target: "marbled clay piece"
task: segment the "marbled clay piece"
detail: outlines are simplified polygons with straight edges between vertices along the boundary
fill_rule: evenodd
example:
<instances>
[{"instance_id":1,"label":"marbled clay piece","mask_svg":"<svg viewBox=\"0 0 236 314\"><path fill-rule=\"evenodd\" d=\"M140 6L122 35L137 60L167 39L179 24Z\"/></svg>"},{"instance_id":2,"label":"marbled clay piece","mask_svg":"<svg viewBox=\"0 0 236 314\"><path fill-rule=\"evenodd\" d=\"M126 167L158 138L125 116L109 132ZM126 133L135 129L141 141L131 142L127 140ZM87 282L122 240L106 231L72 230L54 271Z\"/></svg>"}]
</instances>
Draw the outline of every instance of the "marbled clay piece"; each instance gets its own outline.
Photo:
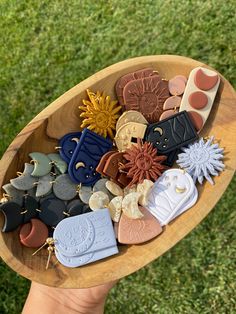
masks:
<instances>
[{"instance_id":1,"label":"marbled clay piece","mask_svg":"<svg viewBox=\"0 0 236 314\"><path fill-rule=\"evenodd\" d=\"M123 76L116 82L115 89L117 97L118 100L120 105L124 106L123 90L127 83L128 83L131 81L132 81L146 77L152 76L154 75L158 75L156 71L155 73L154 70L150 68L145 68L131 73L129 73Z\"/></svg>"},{"instance_id":2,"label":"marbled clay piece","mask_svg":"<svg viewBox=\"0 0 236 314\"><path fill-rule=\"evenodd\" d=\"M150 77L144 78L129 82L125 87L123 93L125 104L126 110L135 110L141 112L150 124L158 121L163 111L163 105L166 99L170 96L168 86L168 81L162 80L159 75Z\"/></svg>"}]
</instances>

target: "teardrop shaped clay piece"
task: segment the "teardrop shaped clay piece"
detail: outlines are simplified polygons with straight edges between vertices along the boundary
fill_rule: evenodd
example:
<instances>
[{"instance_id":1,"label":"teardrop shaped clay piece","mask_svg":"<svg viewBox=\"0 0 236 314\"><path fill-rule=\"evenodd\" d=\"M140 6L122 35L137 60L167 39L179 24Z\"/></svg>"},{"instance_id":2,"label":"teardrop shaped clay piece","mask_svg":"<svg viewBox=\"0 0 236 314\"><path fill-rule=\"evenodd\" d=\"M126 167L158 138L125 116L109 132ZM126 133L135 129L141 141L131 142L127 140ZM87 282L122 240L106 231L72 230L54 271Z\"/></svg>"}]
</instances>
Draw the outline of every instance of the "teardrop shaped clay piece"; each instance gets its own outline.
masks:
<instances>
[{"instance_id":1,"label":"teardrop shaped clay piece","mask_svg":"<svg viewBox=\"0 0 236 314\"><path fill-rule=\"evenodd\" d=\"M162 228L160 224L156 218L145 208L140 206L139 209L142 213L143 217L139 219L133 219L129 218L124 214L122 214L119 222L118 231L118 242L125 244L136 244L143 243L152 239L158 235L162 232Z\"/></svg>"}]
</instances>

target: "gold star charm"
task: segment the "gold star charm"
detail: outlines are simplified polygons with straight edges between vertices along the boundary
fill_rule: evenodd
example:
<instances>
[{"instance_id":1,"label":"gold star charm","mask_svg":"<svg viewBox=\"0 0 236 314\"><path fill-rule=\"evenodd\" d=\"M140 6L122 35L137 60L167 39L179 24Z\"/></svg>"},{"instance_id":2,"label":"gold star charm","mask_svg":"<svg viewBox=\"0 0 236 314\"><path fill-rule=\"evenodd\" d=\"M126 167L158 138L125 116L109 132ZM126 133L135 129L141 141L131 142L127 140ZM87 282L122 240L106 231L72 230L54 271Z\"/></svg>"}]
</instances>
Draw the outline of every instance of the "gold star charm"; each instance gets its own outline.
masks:
<instances>
[{"instance_id":1,"label":"gold star charm","mask_svg":"<svg viewBox=\"0 0 236 314\"><path fill-rule=\"evenodd\" d=\"M118 101L111 101L110 96L105 96L105 94L98 91L96 94L87 89L87 93L90 100L83 100L83 106L79 106L79 109L83 111L80 115L84 119L81 126L82 128L86 127L89 129L106 138L107 134L112 140L114 138L114 134L113 130L115 130L117 120L120 116L119 112L122 106L117 106Z\"/></svg>"}]
</instances>

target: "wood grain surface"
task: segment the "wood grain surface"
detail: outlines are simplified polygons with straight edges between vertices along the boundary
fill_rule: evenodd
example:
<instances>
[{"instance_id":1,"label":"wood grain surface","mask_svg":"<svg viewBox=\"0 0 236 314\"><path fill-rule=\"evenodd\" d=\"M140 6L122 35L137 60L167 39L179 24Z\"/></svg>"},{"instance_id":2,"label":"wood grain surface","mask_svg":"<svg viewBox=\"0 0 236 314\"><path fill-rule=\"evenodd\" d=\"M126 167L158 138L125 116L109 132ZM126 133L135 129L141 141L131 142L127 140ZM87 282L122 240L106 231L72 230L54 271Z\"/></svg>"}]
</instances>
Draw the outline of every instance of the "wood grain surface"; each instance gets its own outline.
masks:
<instances>
[{"instance_id":1,"label":"wood grain surface","mask_svg":"<svg viewBox=\"0 0 236 314\"><path fill-rule=\"evenodd\" d=\"M231 180L236 167L236 97L235 92L227 80L221 76L221 84L211 113L201 135L215 135L216 139L220 141L220 145L225 148L225 156L224 161L226 165L225 171L215 179L215 186L206 183L202 186L198 185L199 199L196 205L168 225L160 236L144 244L118 247L121 252L117 255L86 266L72 269L67 268L57 263L55 257L51 260L49 269L45 270L47 258L47 250L42 250L37 255L32 256L33 250L23 247L18 240L18 230L8 233L0 233L0 254L4 261L14 270L24 277L46 285L69 288L81 288L94 286L123 277L141 268L163 254L194 229L213 208L224 192ZM115 83L120 76L138 69L146 67L151 67L159 72L162 77L169 79L178 74L188 76L191 70L198 66L209 67L202 63L185 57L166 55L140 57L124 61L111 66L95 74L77 85L60 97L41 112L18 134L5 153L0 163L0 187L16 176L16 172L22 170L24 162L29 161L28 154L33 151L40 151L45 153L54 152L57 140L66 133L80 130L80 120L78 107L86 94L85 90L88 88L94 91L101 90L115 98L114 87ZM3 215L1 214L1 224L3 224Z\"/></svg>"}]
</instances>

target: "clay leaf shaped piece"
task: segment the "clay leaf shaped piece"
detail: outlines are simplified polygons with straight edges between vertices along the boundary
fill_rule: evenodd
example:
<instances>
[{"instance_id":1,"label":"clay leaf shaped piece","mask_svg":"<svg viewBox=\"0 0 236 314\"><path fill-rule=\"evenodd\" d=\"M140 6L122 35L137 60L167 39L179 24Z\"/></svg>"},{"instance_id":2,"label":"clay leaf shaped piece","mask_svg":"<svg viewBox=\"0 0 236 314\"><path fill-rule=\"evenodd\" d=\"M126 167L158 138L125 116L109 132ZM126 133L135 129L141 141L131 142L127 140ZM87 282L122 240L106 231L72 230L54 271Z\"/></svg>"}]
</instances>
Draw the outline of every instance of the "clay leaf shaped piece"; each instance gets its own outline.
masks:
<instances>
[{"instance_id":1,"label":"clay leaf shaped piece","mask_svg":"<svg viewBox=\"0 0 236 314\"><path fill-rule=\"evenodd\" d=\"M159 235L162 231L162 227L158 221L148 210L143 207L139 207L140 212L143 214L143 217L138 219L132 219L123 214L121 216L118 227L118 241L123 244L138 244L146 242L154 238Z\"/></svg>"},{"instance_id":2,"label":"clay leaf shaped piece","mask_svg":"<svg viewBox=\"0 0 236 314\"><path fill-rule=\"evenodd\" d=\"M14 187L11 183L10 183L3 185L2 188L6 194L8 199L9 200L22 206L23 202L23 197L25 193L25 191L19 190Z\"/></svg>"},{"instance_id":3,"label":"clay leaf shaped piece","mask_svg":"<svg viewBox=\"0 0 236 314\"><path fill-rule=\"evenodd\" d=\"M34 166L28 163L25 163L24 170L22 174L18 177L10 180L10 182L15 189L23 191L29 190L35 187L35 182L37 182L39 178L33 177L31 175L34 170Z\"/></svg>"},{"instance_id":4,"label":"clay leaf shaped piece","mask_svg":"<svg viewBox=\"0 0 236 314\"><path fill-rule=\"evenodd\" d=\"M177 164L182 168L186 170L192 177L195 183L197 180L201 185L205 178L209 183L213 185L214 183L212 176L218 176L220 172L224 170L225 166L223 162L223 155L224 149L219 147L219 143L214 143L214 136L211 136L206 142L203 138L187 147L182 149L183 152L178 155Z\"/></svg>"},{"instance_id":5,"label":"clay leaf shaped piece","mask_svg":"<svg viewBox=\"0 0 236 314\"><path fill-rule=\"evenodd\" d=\"M31 172L31 176L36 177L38 177L46 175L46 174L50 173L51 169L51 161L47 155L43 153L37 152L33 152L28 155L32 158L32 162L34 162L34 169L32 173Z\"/></svg>"},{"instance_id":6,"label":"clay leaf shaped piece","mask_svg":"<svg viewBox=\"0 0 236 314\"><path fill-rule=\"evenodd\" d=\"M73 182L68 174L62 174L58 176L57 176L53 185L53 192L55 196L59 199L66 201L72 200L77 194L78 185Z\"/></svg>"},{"instance_id":7,"label":"clay leaf shaped piece","mask_svg":"<svg viewBox=\"0 0 236 314\"><path fill-rule=\"evenodd\" d=\"M152 143L157 150L159 154L166 154L190 143L196 140L198 136L192 122L189 117L187 111L182 111L169 118L163 120L157 123L152 124L148 126L145 136L145 141Z\"/></svg>"},{"instance_id":8,"label":"clay leaf shaped piece","mask_svg":"<svg viewBox=\"0 0 236 314\"><path fill-rule=\"evenodd\" d=\"M166 99L170 96L168 88L168 82L163 80L158 76L149 77L130 82L125 86L123 94L125 103L126 110L133 110L140 111L150 124L158 121L160 116L163 111L163 105Z\"/></svg>"},{"instance_id":9,"label":"clay leaf shaped piece","mask_svg":"<svg viewBox=\"0 0 236 314\"><path fill-rule=\"evenodd\" d=\"M87 127L87 128L92 130L96 133L106 138L108 135L112 140L114 137L114 133L116 122L120 115L119 112L121 110L121 106L117 105L118 101L111 101L110 96L106 96L105 93L100 93L99 90L96 94L87 89L87 93L90 100L83 100L83 106L79 106L79 109L83 111L80 115L80 117L84 118L81 128Z\"/></svg>"},{"instance_id":10,"label":"clay leaf shaped piece","mask_svg":"<svg viewBox=\"0 0 236 314\"><path fill-rule=\"evenodd\" d=\"M190 175L186 172L180 169L170 169L165 171L161 177L155 182L151 190L149 195L147 208L158 220L162 226L168 224L172 219L176 217L176 214L182 211L183 207L191 198L195 192L195 186L193 181Z\"/></svg>"},{"instance_id":11,"label":"clay leaf shaped piece","mask_svg":"<svg viewBox=\"0 0 236 314\"><path fill-rule=\"evenodd\" d=\"M142 141L138 140L137 146L133 146L125 152L124 156L127 161L124 165L120 166L120 171L127 171L127 177L132 178L131 182L130 182L129 186L132 186L133 184L142 183L144 179L152 180L155 181L162 173L167 167L161 163L166 160L166 156L158 156L156 148L153 147L152 143L147 143L149 142L142 143Z\"/></svg>"},{"instance_id":12,"label":"clay leaf shaped piece","mask_svg":"<svg viewBox=\"0 0 236 314\"><path fill-rule=\"evenodd\" d=\"M58 171L62 174L66 173L67 169L67 163L61 158L59 154L53 153L49 153L51 154L48 154L49 159L50 159L52 164L56 167Z\"/></svg>"},{"instance_id":13,"label":"clay leaf shaped piece","mask_svg":"<svg viewBox=\"0 0 236 314\"><path fill-rule=\"evenodd\" d=\"M31 219L31 221L23 225L22 226L19 232L19 235L20 241L24 246L32 248L38 248L44 244L49 235L48 228L43 222L38 219Z\"/></svg>"},{"instance_id":14,"label":"clay leaf shaped piece","mask_svg":"<svg viewBox=\"0 0 236 314\"><path fill-rule=\"evenodd\" d=\"M55 229L53 235L55 242L55 253L59 262L65 266L70 267L78 267L93 262L118 253L115 236L110 216L108 209L104 209L99 211L88 213L74 217L70 217L59 223Z\"/></svg>"},{"instance_id":15,"label":"clay leaf shaped piece","mask_svg":"<svg viewBox=\"0 0 236 314\"><path fill-rule=\"evenodd\" d=\"M63 159L68 165L70 161L76 147L78 143L82 133L80 132L74 132L66 134L59 140L59 152L62 159Z\"/></svg>"},{"instance_id":16,"label":"clay leaf shaped piece","mask_svg":"<svg viewBox=\"0 0 236 314\"><path fill-rule=\"evenodd\" d=\"M68 172L72 180L76 183L80 183L86 186L91 186L95 184L100 178L100 174L96 172L96 168L98 165L101 158L106 152L110 151L112 147L112 143L110 140L106 139L95 133L87 129L84 129L82 135L78 144L72 157L68 168Z\"/></svg>"},{"instance_id":17,"label":"clay leaf shaped piece","mask_svg":"<svg viewBox=\"0 0 236 314\"><path fill-rule=\"evenodd\" d=\"M145 68L134 72L126 74L119 79L118 80L115 85L116 94L120 105L124 106L125 105L123 95L123 91L125 86L131 81L132 81L146 77L152 76L154 75L158 76L157 72L150 68Z\"/></svg>"}]
</instances>

